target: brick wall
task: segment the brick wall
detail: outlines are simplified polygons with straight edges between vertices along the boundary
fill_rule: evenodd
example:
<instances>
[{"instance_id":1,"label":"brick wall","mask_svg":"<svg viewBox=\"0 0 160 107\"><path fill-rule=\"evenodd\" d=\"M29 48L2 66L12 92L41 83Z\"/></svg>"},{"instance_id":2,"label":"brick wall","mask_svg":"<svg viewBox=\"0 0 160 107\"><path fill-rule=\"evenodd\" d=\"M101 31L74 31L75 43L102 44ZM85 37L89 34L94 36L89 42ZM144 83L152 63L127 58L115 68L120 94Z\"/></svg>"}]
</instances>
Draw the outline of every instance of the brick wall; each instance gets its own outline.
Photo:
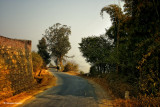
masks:
<instances>
[{"instance_id":1,"label":"brick wall","mask_svg":"<svg viewBox=\"0 0 160 107\"><path fill-rule=\"evenodd\" d=\"M33 86L34 82L33 73L31 53L31 41L27 40L22 40L6 38L7 37L0 36L0 99L1 99L12 96L13 95L21 92Z\"/></svg>"}]
</instances>

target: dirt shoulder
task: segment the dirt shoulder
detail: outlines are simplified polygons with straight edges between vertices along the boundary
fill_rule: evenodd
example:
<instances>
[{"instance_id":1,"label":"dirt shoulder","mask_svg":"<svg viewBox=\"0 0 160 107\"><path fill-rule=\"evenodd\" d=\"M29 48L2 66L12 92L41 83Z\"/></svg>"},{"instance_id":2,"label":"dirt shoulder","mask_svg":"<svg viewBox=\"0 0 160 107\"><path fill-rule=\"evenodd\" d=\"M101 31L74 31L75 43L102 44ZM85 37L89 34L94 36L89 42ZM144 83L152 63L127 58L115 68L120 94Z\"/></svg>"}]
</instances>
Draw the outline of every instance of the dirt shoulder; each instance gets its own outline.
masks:
<instances>
[{"instance_id":1,"label":"dirt shoulder","mask_svg":"<svg viewBox=\"0 0 160 107\"><path fill-rule=\"evenodd\" d=\"M99 85L99 81L89 78L83 77L89 81L89 83L91 83L95 89L95 92L98 98L98 101L99 107L112 107L113 106L112 101L113 103L113 99L109 93L108 90L106 90L100 83Z\"/></svg>"},{"instance_id":2,"label":"dirt shoulder","mask_svg":"<svg viewBox=\"0 0 160 107\"><path fill-rule=\"evenodd\" d=\"M86 79L98 89L102 92L103 90L103 95L99 95L100 99L101 98L113 99L114 97L110 91L109 88L105 83L105 82L104 78L97 78L89 77L81 75L79 73L72 71L68 71L70 72L63 72L70 75L72 75L79 76Z\"/></svg>"},{"instance_id":3,"label":"dirt shoulder","mask_svg":"<svg viewBox=\"0 0 160 107\"><path fill-rule=\"evenodd\" d=\"M0 101L0 107L14 107L19 106L27 100L31 99L31 98L47 89L56 85L56 79L53 75L52 73L47 70L46 70L44 71L43 71L41 75L43 79L42 80L41 84L38 84L31 89L23 92L14 96Z\"/></svg>"}]
</instances>

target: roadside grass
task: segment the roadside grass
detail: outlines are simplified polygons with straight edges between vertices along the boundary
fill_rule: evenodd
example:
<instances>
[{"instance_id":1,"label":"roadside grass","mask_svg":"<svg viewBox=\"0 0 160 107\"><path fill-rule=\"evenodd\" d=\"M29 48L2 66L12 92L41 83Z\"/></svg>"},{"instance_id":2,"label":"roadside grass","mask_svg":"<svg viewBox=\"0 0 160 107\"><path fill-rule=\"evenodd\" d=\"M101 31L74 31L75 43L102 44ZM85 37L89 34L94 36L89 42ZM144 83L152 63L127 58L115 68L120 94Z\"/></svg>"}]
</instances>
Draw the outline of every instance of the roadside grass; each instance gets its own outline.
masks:
<instances>
[{"instance_id":1,"label":"roadside grass","mask_svg":"<svg viewBox=\"0 0 160 107\"><path fill-rule=\"evenodd\" d=\"M114 92L111 86L109 85L111 84L108 84L106 79L105 78L95 77L88 76L84 75L81 75L82 77L87 79L90 80L91 80L100 85L104 90L111 98L110 102L110 106L115 107L138 107L136 106L130 106L136 103L135 102L135 101L128 99L130 100L126 100L121 98L117 98L117 94L118 94L119 97L119 93L115 93ZM109 100L104 100L104 105L105 103L106 102ZM118 86L114 84L113 86L117 87L115 86ZM102 106L100 105L100 107L104 107Z\"/></svg>"},{"instance_id":2,"label":"roadside grass","mask_svg":"<svg viewBox=\"0 0 160 107\"><path fill-rule=\"evenodd\" d=\"M109 95L113 100L115 98L114 95L110 89L108 85L107 83L106 85L106 80L104 78L92 77L84 75L79 75L82 77L93 81L101 86Z\"/></svg>"},{"instance_id":3,"label":"roadside grass","mask_svg":"<svg viewBox=\"0 0 160 107\"><path fill-rule=\"evenodd\" d=\"M158 98L150 97L148 97L148 98L144 96L140 98L133 98L125 100L126 99L118 99L114 100L114 104L113 102L114 107L160 107L160 98L156 97Z\"/></svg>"},{"instance_id":4,"label":"roadside grass","mask_svg":"<svg viewBox=\"0 0 160 107\"><path fill-rule=\"evenodd\" d=\"M56 79L53 75L52 73L47 70L43 70L41 73L41 83L38 84L38 83L30 89L21 93L6 99L1 100L0 103L0 107L14 107L19 106L25 102L25 101L30 99L36 95L42 92L47 89L56 85Z\"/></svg>"}]
</instances>

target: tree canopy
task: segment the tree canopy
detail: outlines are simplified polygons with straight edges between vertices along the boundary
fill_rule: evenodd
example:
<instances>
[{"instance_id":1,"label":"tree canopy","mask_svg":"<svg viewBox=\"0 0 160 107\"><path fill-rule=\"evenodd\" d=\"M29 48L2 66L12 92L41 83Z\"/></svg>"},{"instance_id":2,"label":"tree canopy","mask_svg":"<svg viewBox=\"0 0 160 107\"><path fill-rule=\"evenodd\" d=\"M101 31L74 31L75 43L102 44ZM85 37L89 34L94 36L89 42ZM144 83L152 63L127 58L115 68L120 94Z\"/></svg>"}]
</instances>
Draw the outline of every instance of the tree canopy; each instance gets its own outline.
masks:
<instances>
[{"instance_id":1,"label":"tree canopy","mask_svg":"<svg viewBox=\"0 0 160 107\"><path fill-rule=\"evenodd\" d=\"M85 57L87 62L89 62L92 66L96 66L98 70L98 72L102 72L105 71L106 67L106 62L108 62L109 53L111 49L111 42L107 40L107 38L103 36L90 36L86 38L82 38L82 40L80 44L79 42L80 47L79 48L82 53L83 56Z\"/></svg>"},{"instance_id":2,"label":"tree canopy","mask_svg":"<svg viewBox=\"0 0 160 107\"><path fill-rule=\"evenodd\" d=\"M86 59L86 61L91 63L91 67L90 72L98 75L102 72L106 70L112 72L119 71L114 75L120 75L125 78L125 82L134 86L136 86L140 94L145 95L160 96L160 66L160 18L160 4L159 0L121 0L124 1L124 11L117 5L110 5L106 6L101 9L100 13L103 17L103 11L110 15L110 17L112 24L110 28L106 29L105 35L108 40L113 40L113 44L107 44L107 39L104 43L102 37L97 37L93 36L85 38L82 38L82 42L80 44L80 50L82 54ZM104 69L98 69L100 68L106 68ZM99 71L95 72L92 71Z\"/></svg>"},{"instance_id":3,"label":"tree canopy","mask_svg":"<svg viewBox=\"0 0 160 107\"><path fill-rule=\"evenodd\" d=\"M141 94L152 95L157 96L160 91L159 86L160 81L159 78L159 72L160 60L159 62L160 56L159 58L160 51L158 47L160 46L159 31L160 33L160 20L159 16L160 12L159 10L160 2L157 0L122 0L125 2L124 7L124 12L121 12L121 10L118 6L114 5L110 5L106 7L102 8L101 12L106 11L110 16L112 22L112 26L108 29L106 31L106 36L108 36L114 40L117 47L115 47L117 51L117 55L120 74L126 75L128 75L132 76L128 78L129 82L133 76L135 78L132 82L139 84L139 90Z\"/></svg>"},{"instance_id":4,"label":"tree canopy","mask_svg":"<svg viewBox=\"0 0 160 107\"><path fill-rule=\"evenodd\" d=\"M63 61L63 58L68 52L71 48L71 46L69 40L69 36L71 33L71 28L66 25L62 25L59 23L57 23L47 29L46 30L44 36L46 38L48 47L49 47L49 51L51 52L51 57L54 58L56 57L59 62L61 67L63 66L62 59Z\"/></svg>"},{"instance_id":5,"label":"tree canopy","mask_svg":"<svg viewBox=\"0 0 160 107\"><path fill-rule=\"evenodd\" d=\"M33 51L32 54L32 61L33 67L33 71L36 72L42 69L43 64L43 60L41 56L37 53Z\"/></svg>"},{"instance_id":6,"label":"tree canopy","mask_svg":"<svg viewBox=\"0 0 160 107\"><path fill-rule=\"evenodd\" d=\"M45 66L50 63L51 59L50 61L50 55L49 55L47 46L45 38L43 37L40 41L39 39L39 44L37 45L38 49L38 54L42 57L44 62L44 66Z\"/></svg>"}]
</instances>

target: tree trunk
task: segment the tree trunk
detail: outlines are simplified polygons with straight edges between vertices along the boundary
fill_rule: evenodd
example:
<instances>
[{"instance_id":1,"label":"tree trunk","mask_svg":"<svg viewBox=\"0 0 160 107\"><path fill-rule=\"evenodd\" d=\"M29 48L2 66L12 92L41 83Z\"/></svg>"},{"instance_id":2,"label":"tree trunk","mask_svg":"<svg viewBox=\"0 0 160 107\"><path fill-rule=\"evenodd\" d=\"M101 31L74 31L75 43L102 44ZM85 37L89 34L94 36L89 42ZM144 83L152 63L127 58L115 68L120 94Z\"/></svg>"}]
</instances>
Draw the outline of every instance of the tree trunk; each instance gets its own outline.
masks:
<instances>
[{"instance_id":1,"label":"tree trunk","mask_svg":"<svg viewBox=\"0 0 160 107\"><path fill-rule=\"evenodd\" d=\"M60 71L62 71L63 64L62 59L62 57L59 58L60 66Z\"/></svg>"},{"instance_id":2,"label":"tree trunk","mask_svg":"<svg viewBox=\"0 0 160 107\"><path fill-rule=\"evenodd\" d=\"M104 69L103 73L106 73L106 65L104 63L104 67L103 65Z\"/></svg>"}]
</instances>

